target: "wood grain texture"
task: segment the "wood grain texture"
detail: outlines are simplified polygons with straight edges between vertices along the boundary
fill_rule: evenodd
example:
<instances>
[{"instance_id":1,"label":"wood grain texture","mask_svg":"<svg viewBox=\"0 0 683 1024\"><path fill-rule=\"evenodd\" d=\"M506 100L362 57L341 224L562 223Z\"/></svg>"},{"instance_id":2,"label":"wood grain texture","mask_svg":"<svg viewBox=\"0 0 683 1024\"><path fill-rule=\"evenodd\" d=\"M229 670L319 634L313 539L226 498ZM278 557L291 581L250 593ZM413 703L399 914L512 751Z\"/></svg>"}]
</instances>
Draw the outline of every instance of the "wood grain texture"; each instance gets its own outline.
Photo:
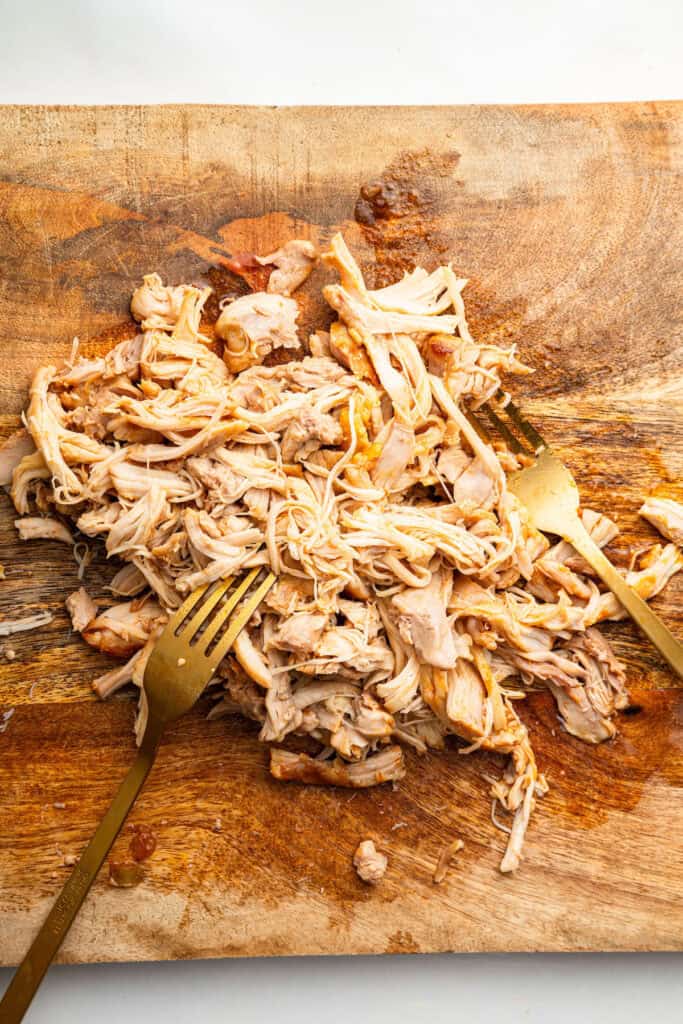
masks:
<instances>
[{"instance_id":1,"label":"wood grain texture","mask_svg":"<svg viewBox=\"0 0 683 1024\"><path fill-rule=\"evenodd\" d=\"M16 427L33 368L66 355L76 335L86 352L102 349L130 330L127 302L142 273L156 270L169 281L210 280L220 293L236 285L220 261L239 250L269 251L294 234L323 242L340 227L373 279L386 281L417 261L428 267L449 258L470 281L465 296L475 337L514 340L538 372L515 386L518 401L562 452L578 478L585 503L615 517L624 531L610 552L621 564L656 535L636 514L643 496L654 491L680 497L683 472L682 185L683 103L552 107L294 109L199 107L99 108L0 108L0 428L4 436ZM497 874L503 838L490 824L485 773L498 769L488 757L413 756L401 787L356 793L281 785L270 779L254 726L233 719L205 723L205 702L171 731L131 820L152 825L160 842L138 889L114 890L100 877L60 955L66 961L269 954L464 950L674 949L683 947L682 853L683 695L672 675L627 622L607 628L627 663L636 714L621 717L619 738L593 750L562 732L546 695L533 696L523 713L551 789L532 821L522 868L513 878ZM18 960L64 878L63 856L80 851L133 757L133 705L124 695L102 705L90 693L89 682L108 662L71 636L62 600L77 585L76 570L54 544L17 542L8 499L0 508L1 617L48 606L55 621L40 632L11 638L16 660L0 659L0 709L16 708L0 743L0 963ZM391 185L401 215L360 225L353 216L361 187L375 179ZM372 890L359 884L350 863L361 838L374 838L391 860L385 883ZM654 604L676 632L683 635L683 583L675 580ZM430 875L442 846L457 835L467 844L444 885L434 888ZM320 300L321 270L301 294L302 320L308 326L325 316ZM89 588L101 595L113 569L98 555L85 574Z\"/></svg>"}]
</instances>

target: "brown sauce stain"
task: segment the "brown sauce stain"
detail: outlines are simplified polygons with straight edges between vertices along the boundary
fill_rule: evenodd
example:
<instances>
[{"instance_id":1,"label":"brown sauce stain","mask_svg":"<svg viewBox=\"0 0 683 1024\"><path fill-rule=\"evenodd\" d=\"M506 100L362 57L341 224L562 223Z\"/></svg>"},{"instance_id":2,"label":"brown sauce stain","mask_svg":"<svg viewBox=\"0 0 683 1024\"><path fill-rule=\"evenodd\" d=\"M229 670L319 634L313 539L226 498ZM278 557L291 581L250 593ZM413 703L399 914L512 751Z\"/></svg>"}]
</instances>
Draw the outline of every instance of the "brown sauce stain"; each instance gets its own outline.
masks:
<instances>
[{"instance_id":1,"label":"brown sauce stain","mask_svg":"<svg viewBox=\"0 0 683 1024\"><path fill-rule=\"evenodd\" d=\"M431 270L449 256L451 241L438 223L444 203L444 189L453 187L453 173L459 162L459 154L455 151L439 154L424 150L402 153L385 169L379 178L362 186L354 208L354 214L367 243L374 248L374 262L368 270L368 283L375 288L392 283L419 265Z\"/></svg>"},{"instance_id":2,"label":"brown sauce stain","mask_svg":"<svg viewBox=\"0 0 683 1024\"><path fill-rule=\"evenodd\" d=\"M552 815L553 825L589 830L607 823L613 812L630 812L637 807L654 777L666 783L673 793L683 787L683 696L676 690L654 691L633 689L631 707L616 717L618 733L614 739L596 746L587 745L567 733L561 726L553 700L548 694L534 694L519 712L529 729L540 770L547 775L551 792L539 804L536 814L540 816Z\"/></svg>"},{"instance_id":3,"label":"brown sauce stain","mask_svg":"<svg viewBox=\"0 0 683 1024\"><path fill-rule=\"evenodd\" d=\"M421 951L420 945L415 940L409 931L399 929L392 933L388 938L384 952L388 954L404 954L417 953Z\"/></svg>"},{"instance_id":4,"label":"brown sauce stain","mask_svg":"<svg viewBox=\"0 0 683 1024\"><path fill-rule=\"evenodd\" d=\"M141 824L131 826L132 835L129 844L129 852L134 861L139 862L143 861L152 856L157 846L157 837L155 832L147 825Z\"/></svg>"},{"instance_id":5,"label":"brown sauce stain","mask_svg":"<svg viewBox=\"0 0 683 1024\"><path fill-rule=\"evenodd\" d=\"M640 454L647 462L651 471L658 479L650 492L650 496L659 497L667 497L680 502L683 501L683 461L680 449L675 453L664 452L658 447L648 447L641 449Z\"/></svg>"}]
</instances>

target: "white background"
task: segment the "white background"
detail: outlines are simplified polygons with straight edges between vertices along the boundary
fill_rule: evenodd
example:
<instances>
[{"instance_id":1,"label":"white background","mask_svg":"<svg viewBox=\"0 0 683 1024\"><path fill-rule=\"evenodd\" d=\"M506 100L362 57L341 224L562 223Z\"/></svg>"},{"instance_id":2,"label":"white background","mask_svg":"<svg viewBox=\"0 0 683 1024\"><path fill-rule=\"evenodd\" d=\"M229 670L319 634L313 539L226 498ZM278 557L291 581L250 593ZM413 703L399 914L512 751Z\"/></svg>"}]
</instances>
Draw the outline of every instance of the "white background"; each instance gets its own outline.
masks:
<instances>
[{"instance_id":1,"label":"white background","mask_svg":"<svg viewBox=\"0 0 683 1024\"><path fill-rule=\"evenodd\" d=\"M165 0L67 2L63 0L0 1L0 103L124 103L197 102L271 104L352 103L450 103L595 101L681 98L683 5L679 0L575 0L570 4L551 0L419 0L362 0L243 0L239 3ZM632 956L444 956L231 961L56 968L50 972L28 1016L36 1024L188 1022L249 1024L273 1016L279 1024L310 1019L326 1022L444 1022L448 1021L598 1024L680 1020L683 1009L682 963L677 955ZM9 971L0 971L0 992L9 979Z\"/></svg>"}]
</instances>

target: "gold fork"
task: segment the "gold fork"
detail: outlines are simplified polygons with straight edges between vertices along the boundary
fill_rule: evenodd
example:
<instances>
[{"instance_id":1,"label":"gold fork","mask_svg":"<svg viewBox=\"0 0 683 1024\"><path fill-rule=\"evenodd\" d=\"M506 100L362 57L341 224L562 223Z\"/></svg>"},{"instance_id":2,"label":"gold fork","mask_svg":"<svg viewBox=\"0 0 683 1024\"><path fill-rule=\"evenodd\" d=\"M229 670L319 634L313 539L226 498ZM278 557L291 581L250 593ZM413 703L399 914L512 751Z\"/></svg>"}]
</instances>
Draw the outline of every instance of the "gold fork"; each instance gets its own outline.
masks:
<instances>
[{"instance_id":1,"label":"gold fork","mask_svg":"<svg viewBox=\"0 0 683 1024\"><path fill-rule=\"evenodd\" d=\"M591 538L578 516L579 492L573 476L531 424L526 421L517 407L499 392L497 404L489 402L482 407L491 422L513 452L535 458L531 465L508 476L508 487L528 510L532 524L541 531L557 535L569 542L592 567L678 675L683 677L683 647L660 619L645 602L629 585ZM490 440L487 430L474 414L470 414L471 421L486 440Z\"/></svg>"},{"instance_id":2,"label":"gold fork","mask_svg":"<svg viewBox=\"0 0 683 1024\"><path fill-rule=\"evenodd\" d=\"M194 591L168 622L147 663L142 683L148 704L148 720L138 754L93 837L60 893L34 942L15 973L0 1003L1 1024L18 1024L22 1019L47 969L60 946L115 839L153 764L164 727L193 706L237 636L276 580L273 574L257 568L245 575L200 588Z\"/></svg>"}]
</instances>

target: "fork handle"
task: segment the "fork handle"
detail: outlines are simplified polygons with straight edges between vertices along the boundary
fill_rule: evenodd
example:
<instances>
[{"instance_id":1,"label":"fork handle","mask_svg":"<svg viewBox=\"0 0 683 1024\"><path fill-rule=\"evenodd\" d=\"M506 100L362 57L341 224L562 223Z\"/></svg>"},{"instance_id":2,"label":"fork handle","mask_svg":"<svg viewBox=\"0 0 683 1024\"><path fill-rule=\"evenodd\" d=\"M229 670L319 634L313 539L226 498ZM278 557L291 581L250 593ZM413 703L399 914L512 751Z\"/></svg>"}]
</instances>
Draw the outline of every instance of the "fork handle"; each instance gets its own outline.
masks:
<instances>
[{"instance_id":1,"label":"fork handle","mask_svg":"<svg viewBox=\"0 0 683 1024\"><path fill-rule=\"evenodd\" d=\"M23 1018L53 958L58 950L132 806L153 764L163 727L160 723L150 720L135 761L120 786L97 830L61 891L39 932L14 975L0 1003L0 1019L3 1024L18 1024Z\"/></svg>"},{"instance_id":2,"label":"fork handle","mask_svg":"<svg viewBox=\"0 0 683 1024\"><path fill-rule=\"evenodd\" d=\"M679 676L683 678L683 648L663 622L626 581L595 543L578 519L570 531L564 536L593 568L617 598L621 604L659 651L671 667Z\"/></svg>"}]
</instances>

